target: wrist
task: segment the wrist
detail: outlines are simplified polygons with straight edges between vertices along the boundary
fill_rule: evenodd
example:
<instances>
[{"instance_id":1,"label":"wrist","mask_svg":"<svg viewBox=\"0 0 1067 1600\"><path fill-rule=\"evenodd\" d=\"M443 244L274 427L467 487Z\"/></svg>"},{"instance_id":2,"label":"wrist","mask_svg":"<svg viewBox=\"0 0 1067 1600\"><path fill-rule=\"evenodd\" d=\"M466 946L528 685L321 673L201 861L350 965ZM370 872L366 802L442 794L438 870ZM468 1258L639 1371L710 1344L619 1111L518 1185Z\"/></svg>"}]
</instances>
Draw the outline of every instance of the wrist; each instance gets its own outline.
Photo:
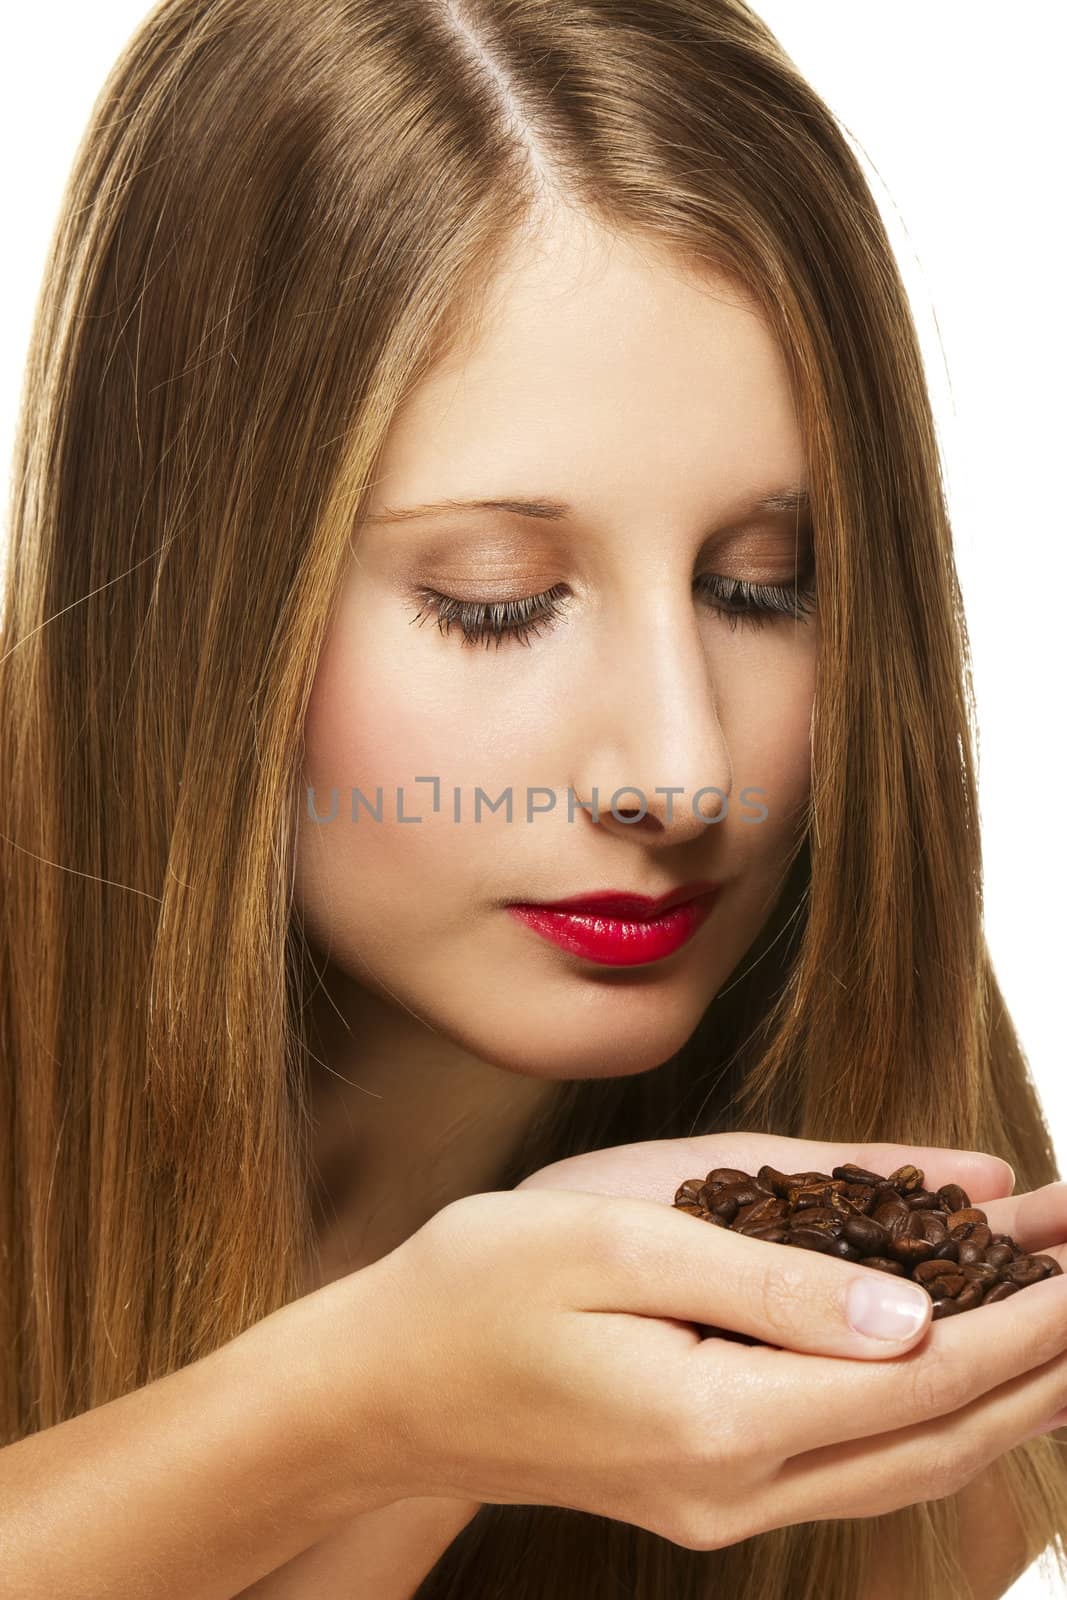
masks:
<instances>
[{"instance_id":1,"label":"wrist","mask_svg":"<svg viewBox=\"0 0 1067 1600\"><path fill-rule=\"evenodd\" d=\"M263 1402L259 1419L273 1436L278 1459L297 1475L313 1535L319 1539L350 1518L383 1508L412 1491L403 1481L399 1436L386 1417L384 1405L386 1363L394 1362L398 1321L390 1301L390 1272L376 1262L298 1298L245 1331L230 1348L245 1346L261 1377Z\"/></svg>"}]
</instances>

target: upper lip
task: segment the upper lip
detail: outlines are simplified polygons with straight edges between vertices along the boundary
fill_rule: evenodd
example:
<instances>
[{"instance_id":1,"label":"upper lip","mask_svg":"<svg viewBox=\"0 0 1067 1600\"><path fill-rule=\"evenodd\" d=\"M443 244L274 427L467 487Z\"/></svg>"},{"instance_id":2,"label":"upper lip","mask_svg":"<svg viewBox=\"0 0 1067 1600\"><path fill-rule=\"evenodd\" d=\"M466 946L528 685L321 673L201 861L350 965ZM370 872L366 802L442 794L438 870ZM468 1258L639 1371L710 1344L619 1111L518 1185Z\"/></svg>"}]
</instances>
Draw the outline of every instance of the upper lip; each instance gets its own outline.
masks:
<instances>
[{"instance_id":1,"label":"upper lip","mask_svg":"<svg viewBox=\"0 0 1067 1600\"><path fill-rule=\"evenodd\" d=\"M701 880L682 885L657 897L617 890L594 891L550 902L514 902L520 904L539 905L548 909L595 913L634 920L649 920L698 896L718 888L719 883L709 880Z\"/></svg>"}]
</instances>

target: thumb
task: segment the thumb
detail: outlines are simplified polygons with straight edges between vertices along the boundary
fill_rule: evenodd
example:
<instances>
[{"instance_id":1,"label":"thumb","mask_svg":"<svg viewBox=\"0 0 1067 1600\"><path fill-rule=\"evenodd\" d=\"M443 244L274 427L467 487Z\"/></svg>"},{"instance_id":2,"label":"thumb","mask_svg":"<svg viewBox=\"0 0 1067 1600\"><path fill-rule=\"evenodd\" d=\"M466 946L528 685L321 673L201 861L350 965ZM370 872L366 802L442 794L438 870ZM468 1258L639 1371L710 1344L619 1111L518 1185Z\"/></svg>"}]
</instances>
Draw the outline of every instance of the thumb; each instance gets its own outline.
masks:
<instances>
[{"instance_id":1,"label":"thumb","mask_svg":"<svg viewBox=\"0 0 1067 1600\"><path fill-rule=\"evenodd\" d=\"M593 1214L597 1273L582 1302L586 1310L619 1310L731 1332L798 1353L880 1360L897 1355L921 1341L932 1322L933 1300L922 1286L880 1270L811 1250L755 1239L695 1219L657 1202L618 1197L602 1203Z\"/></svg>"}]
</instances>

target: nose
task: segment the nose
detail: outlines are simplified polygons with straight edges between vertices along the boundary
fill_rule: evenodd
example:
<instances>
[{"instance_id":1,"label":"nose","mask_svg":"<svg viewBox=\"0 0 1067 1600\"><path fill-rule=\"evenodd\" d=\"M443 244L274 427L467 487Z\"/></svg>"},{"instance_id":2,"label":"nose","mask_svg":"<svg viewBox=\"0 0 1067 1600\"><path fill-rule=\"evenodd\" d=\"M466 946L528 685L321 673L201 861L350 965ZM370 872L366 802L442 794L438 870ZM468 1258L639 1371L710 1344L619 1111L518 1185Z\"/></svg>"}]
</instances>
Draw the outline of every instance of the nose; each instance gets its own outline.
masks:
<instances>
[{"instance_id":1,"label":"nose","mask_svg":"<svg viewBox=\"0 0 1067 1600\"><path fill-rule=\"evenodd\" d=\"M572 724L579 742L571 782L576 821L584 816L613 832L657 837L659 844L680 843L703 836L725 817L733 784L732 764L720 722L709 660L690 601L688 610L666 603L651 617L646 597L639 626L615 637L607 669L600 674L595 693L581 696L584 712Z\"/></svg>"}]
</instances>

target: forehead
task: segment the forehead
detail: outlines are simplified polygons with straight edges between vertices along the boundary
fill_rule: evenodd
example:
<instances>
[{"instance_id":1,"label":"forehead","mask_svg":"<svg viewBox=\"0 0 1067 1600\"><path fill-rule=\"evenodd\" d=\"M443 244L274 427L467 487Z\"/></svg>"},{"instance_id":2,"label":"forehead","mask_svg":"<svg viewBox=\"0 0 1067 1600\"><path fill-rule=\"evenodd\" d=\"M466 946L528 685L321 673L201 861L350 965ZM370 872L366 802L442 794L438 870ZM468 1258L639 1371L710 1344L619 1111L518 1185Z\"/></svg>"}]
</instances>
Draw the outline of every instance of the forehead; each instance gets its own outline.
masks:
<instances>
[{"instance_id":1,"label":"forehead","mask_svg":"<svg viewBox=\"0 0 1067 1600\"><path fill-rule=\"evenodd\" d=\"M805 455L783 355L755 304L726 278L690 274L648 244L602 230L570 212L558 214L537 233L519 239L480 303L483 312L463 343L428 373L394 420L380 460L372 513L387 504L492 495L499 486L531 485L538 493L551 484L560 497L604 511L693 494L705 507L805 476Z\"/></svg>"}]
</instances>

